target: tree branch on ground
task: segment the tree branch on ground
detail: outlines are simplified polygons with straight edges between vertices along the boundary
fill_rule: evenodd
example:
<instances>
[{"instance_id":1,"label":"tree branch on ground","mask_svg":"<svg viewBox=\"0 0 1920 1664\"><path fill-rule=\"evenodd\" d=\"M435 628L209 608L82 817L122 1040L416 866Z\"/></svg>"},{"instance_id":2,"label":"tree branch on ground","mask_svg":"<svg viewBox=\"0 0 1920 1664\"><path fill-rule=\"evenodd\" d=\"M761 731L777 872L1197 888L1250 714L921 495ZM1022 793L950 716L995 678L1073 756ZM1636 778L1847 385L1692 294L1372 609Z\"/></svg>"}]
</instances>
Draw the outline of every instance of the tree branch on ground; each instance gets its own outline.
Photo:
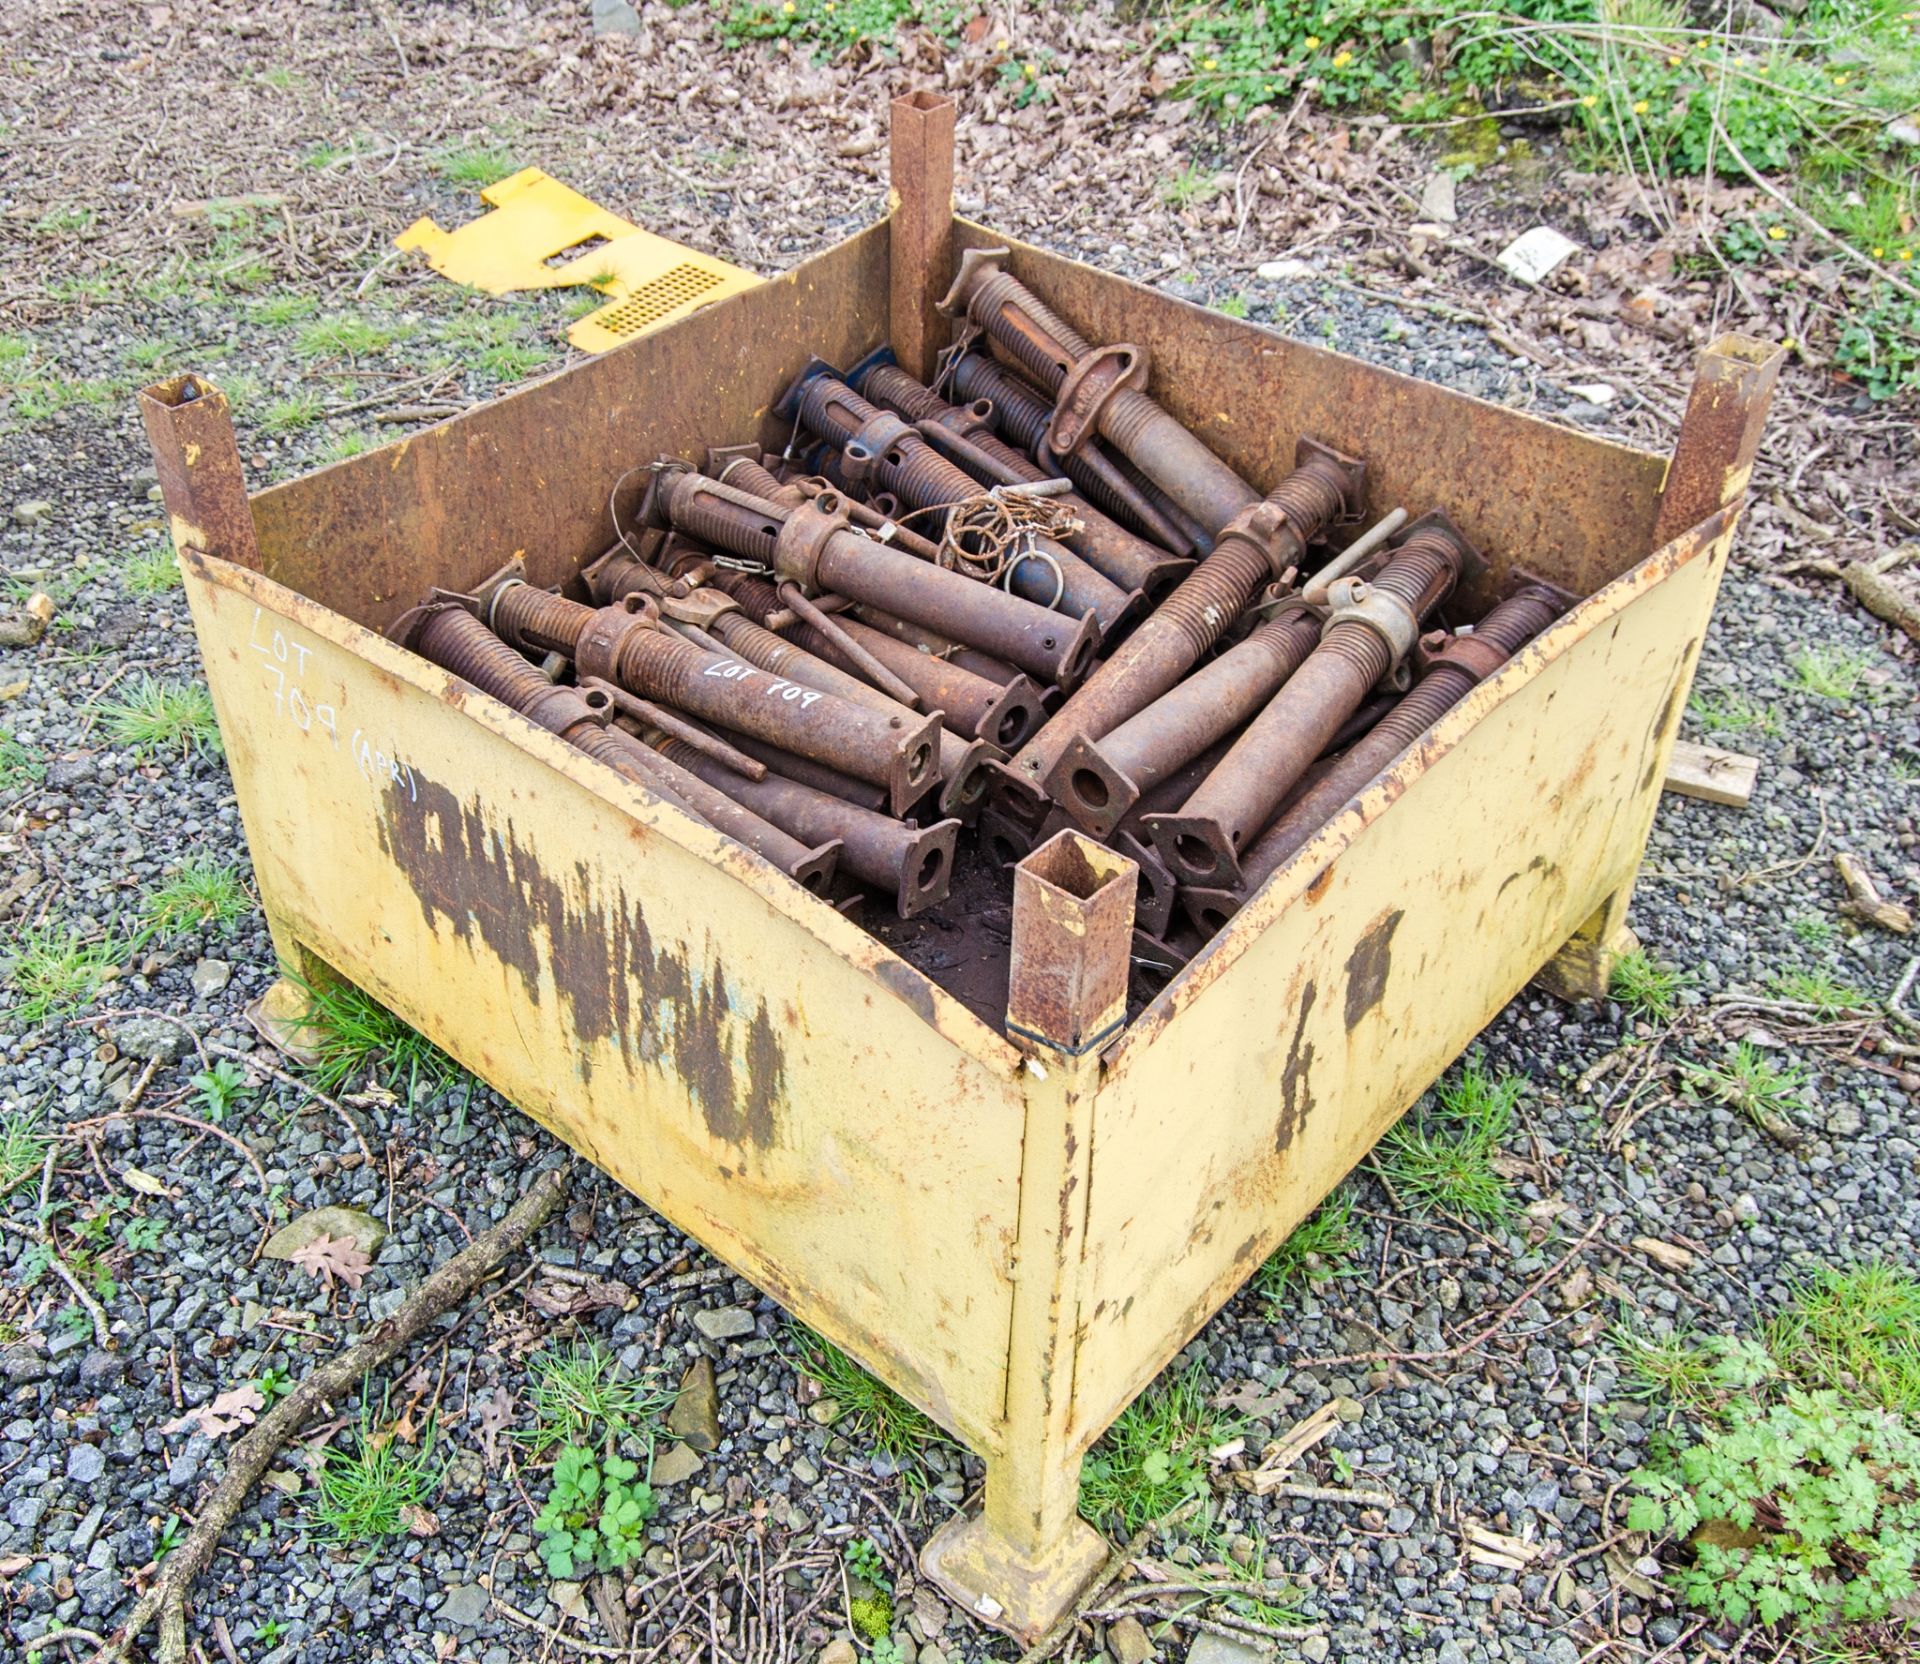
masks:
<instances>
[{"instance_id":1,"label":"tree branch on ground","mask_svg":"<svg viewBox=\"0 0 1920 1664\"><path fill-rule=\"evenodd\" d=\"M92 1664L122 1664L134 1643L157 1620L159 1631L158 1664L186 1664L186 1602L193 1583L214 1557L223 1534L276 1454L322 1407L349 1394L367 1373L385 1365L440 1317L455 1309L510 1255L522 1247L556 1210L567 1192L568 1166L542 1173L506 1217L428 1277L391 1316L377 1323L365 1337L307 1375L293 1392L270 1410L232 1449L224 1477L199 1514L193 1530L165 1560L155 1582L92 1659Z\"/></svg>"}]
</instances>

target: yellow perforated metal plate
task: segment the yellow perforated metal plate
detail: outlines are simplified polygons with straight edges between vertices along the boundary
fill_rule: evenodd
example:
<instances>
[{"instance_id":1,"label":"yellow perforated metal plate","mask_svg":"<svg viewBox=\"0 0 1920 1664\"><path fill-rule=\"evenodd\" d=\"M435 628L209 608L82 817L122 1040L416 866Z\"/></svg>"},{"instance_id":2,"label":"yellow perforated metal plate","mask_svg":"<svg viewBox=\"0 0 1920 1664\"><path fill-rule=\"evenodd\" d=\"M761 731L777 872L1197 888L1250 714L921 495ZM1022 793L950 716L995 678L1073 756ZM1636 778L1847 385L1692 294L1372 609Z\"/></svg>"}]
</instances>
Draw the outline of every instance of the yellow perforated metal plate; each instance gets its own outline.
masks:
<instances>
[{"instance_id":1,"label":"yellow perforated metal plate","mask_svg":"<svg viewBox=\"0 0 1920 1664\"><path fill-rule=\"evenodd\" d=\"M583 351L600 352L762 281L754 274L634 226L535 168L528 168L488 187L479 194L493 211L449 233L429 217L416 221L395 241L400 248L425 252L433 269L454 281L498 295L529 289L586 286L607 297L607 304L568 327L569 342Z\"/></svg>"}]
</instances>

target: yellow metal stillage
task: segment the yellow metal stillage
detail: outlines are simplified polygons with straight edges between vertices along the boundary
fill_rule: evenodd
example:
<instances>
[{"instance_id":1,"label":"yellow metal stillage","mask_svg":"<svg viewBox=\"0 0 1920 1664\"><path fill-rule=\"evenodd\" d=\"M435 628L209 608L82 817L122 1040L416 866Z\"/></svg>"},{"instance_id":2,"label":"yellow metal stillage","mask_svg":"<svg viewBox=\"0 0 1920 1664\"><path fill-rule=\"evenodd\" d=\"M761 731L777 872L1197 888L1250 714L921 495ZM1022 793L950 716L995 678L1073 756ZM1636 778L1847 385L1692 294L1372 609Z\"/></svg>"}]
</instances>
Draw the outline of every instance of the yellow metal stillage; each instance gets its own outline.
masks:
<instances>
[{"instance_id":1,"label":"yellow metal stillage","mask_svg":"<svg viewBox=\"0 0 1920 1664\"><path fill-rule=\"evenodd\" d=\"M1076 1511L1079 1460L1092 1441L1511 997L1551 959L1563 987L1603 987L1726 555L1778 358L1733 340L1708 352L1674 462L1528 418L1207 312L950 218L938 182L952 121L909 148L896 216L797 268L585 364L364 457L244 499L219 392L183 377L142 395L256 871L279 954L303 978L346 975L959 1436L987 1462L984 1504L934 1537L926 1569L980 1617L1030 1639L1066 1609L1106 1552ZM1291 861L1139 1018L1093 1052L1044 1034L1015 1045L878 942L778 872L378 633L432 584L462 590L519 552L534 583L560 583L604 548L608 494L634 463L727 436L772 440L767 404L813 352L848 362L926 317L902 317L961 248L1010 245L1011 268L1092 340L1138 340L1152 355L1155 394L1262 490L1284 471L1303 432L1368 460L1370 507L1443 505L1492 563L1488 594L1521 567L1587 598L1467 699ZM921 99L905 116L924 131L939 102Z\"/></svg>"}]
</instances>

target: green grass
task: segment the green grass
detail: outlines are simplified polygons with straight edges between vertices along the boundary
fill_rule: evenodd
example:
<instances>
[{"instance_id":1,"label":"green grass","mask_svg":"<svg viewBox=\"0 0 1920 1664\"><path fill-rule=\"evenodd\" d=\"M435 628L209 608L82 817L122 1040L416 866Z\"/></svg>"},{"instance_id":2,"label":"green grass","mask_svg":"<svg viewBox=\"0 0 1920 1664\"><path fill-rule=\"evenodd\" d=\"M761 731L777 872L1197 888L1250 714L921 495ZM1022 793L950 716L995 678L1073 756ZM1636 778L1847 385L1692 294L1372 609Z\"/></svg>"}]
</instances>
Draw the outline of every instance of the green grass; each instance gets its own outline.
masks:
<instances>
[{"instance_id":1,"label":"green grass","mask_svg":"<svg viewBox=\"0 0 1920 1664\"><path fill-rule=\"evenodd\" d=\"M1416 1206L1489 1221L1502 1221L1511 1210L1506 1182L1493 1165L1527 1085L1521 1077L1491 1073L1477 1054L1462 1065L1456 1077L1436 1084L1430 1105L1393 1128L1381 1142L1382 1167L1395 1192Z\"/></svg>"},{"instance_id":2,"label":"green grass","mask_svg":"<svg viewBox=\"0 0 1920 1664\"><path fill-rule=\"evenodd\" d=\"M1874 655L1868 652L1852 653L1836 648L1815 647L1802 650L1791 661L1797 687L1811 695L1837 701L1847 701L1854 697L1866 672L1873 666Z\"/></svg>"},{"instance_id":3,"label":"green grass","mask_svg":"<svg viewBox=\"0 0 1920 1664\"><path fill-rule=\"evenodd\" d=\"M1875 1002L1855 988L1822 971L1797 970L1778 974L1770 979L1769 988L1780 998L1812 1006L1819 1016L1830 1018L1850 1013L1871 1013Z\"/></svg>"},{"instance_id":4,"label":"green grass","mask_svg":"<svg viewBox=\"0 0 1920 1664\"><path fill-rule=\"evenodd\" d=\"M1210 200L1220 193L1221 185L1216 175L1210 170L1194 165L1190 165L1163 180L1158 188L1157 193L1161 201L1175 207L1182 207Z\"/></svg>"},{"instance_id":5,"label":"green grass","mask_svg":"<svg viewBox=\"0 0 1920 1664\"><path fill-rule=\"evenodd\" d=\"M15 1016L30 1026L51 1017L67 1015L91 1002L119 968L123 950L111 937L95 940L83 936L75 927L48 923L30 927L18 940L15 960L9 979L17 997Z\"/></svg>"},{"instance_id":6,"label":"green grass","mask_svg":"<svg viewBox=\"0 0 1920 1664\"><path fill-rule=\"evenodd\" d=\"M132 341L122 349L121 355L128 364L149 372L154 371L177 359L183 349L178 342L154 338Z\"/></svg>"},{"instance_id":7,"label":"green grass","mask_svg":"<svg viewBox=\"0 0 1920 1664\"><path fill-rule=\"evenodd\" d=\"M169 939L191 929L214 929L225 935L250 909L251 901L237 866L206 856L193 857L148 896L141 911L143 929L156 938Z\"/></svg>"},{"instance_id":8,"label":"green grass","mask_svg":"<svg viewBox=\"0 0 1920 1664\"><path fill-rule=\"evenodd\" d=\"M164 682L149 675L135 684L125 699L99 707L109 735L116 743L130 749L143 760L164 754L187 756L200 754L219 755L222 748L210 692L203 683Z\"/></svg>"},{"instance_id":9,"label":"green grass","mask_svg":"<svg viewBox=\"0 0 1920 1664\"><path fill-rule=\"evenodd\" d=\"M179 567L170 543L163 541L135 551L126 557L121 569L123 585L131 594L152 595L180 587L182 580Z\"/></svg>"},{"instance_id":10,"label":"green grass","mask_svg":"<svg viewBox=\"0 0 1920 1664\"><path fill-rule=\"evenodd\" d=\"M7 792L27 784L36 782L44 777L44 764L38 755L28 750L11 732L0 730L0 792Z\"/></svg>"},{"instance_id":11,"label":"green grass","mask_svg":"<svg viewBox=\"0 0 1920 1664\"><path fill-rule=\"evenodd\" d=\"M41 1172L51 1142L44 1129L43 1110L37 1107L33 1109L21 1108L0 1112L0 1199L4 1197Z\"/></svg>"},{"instance_id":12,"label":"green grass","mask_svg":"<svg viewBox=\"0 0 1920 1664\"><path fill-rule=\"evenodd\" d=\"M1778 737L1783 730L1778 712L1773 706L1759 704L1740 694L1714 694L1696 693L1689 701L1688 709L1702 733L1709 735L1755 733L1767 737Z\"/></svg>"},{"instance_id":13,"label":"green grass","mask_svg":"<svg viewBox=\"0 0 1920 1664\"><path fill-rule=\"evenodd\" d=\"M1790 922L1790 928L1798 941L1809 946L1824 946L1832 941L1837 930L1832 920L1817 914L1801 914L1794 917Z\"/></svg>"},{"instance_id":14,"label":"green grass","mask_svg":"<svg viewBox=\"0 0 1920 1664\"><path fill-rule=\"evenodd\" d=\"M49 375L18 382L13 395L13 409L22 420L31 423L48 421L77 409L100 409L117 401L127 391L124 384L108 378L74 378L57 375Z\"/></svg>"},{"instance_id":15,"label":"green grass","mask_svg":"<svg viewBox=\"0 0 1920 1664\"><path fill-rule=\"evenodd\" d=\"M430 1093L469 1080L450 1057L367 994L347 982L306 987L307 1010L298 1035L300 1046L316 1055L306 1073L316 1086L330 1095L369 1075L393 1085L404 1080L410 1098L424 1085Z\"/></svg>"},{"instance_id":16,"label":"green grass","mask_svg":"<svg viewBox=\"0 0 1920 1664\"><path fill-rule=\"evenodd\" d=\"M529 343L509 342L483 349L473 357L475 365L504 384L524 380L551 362L554 355L545 348Z\"/></svg>"},{"instance_id":17,"label":"green grass","mask_svg":"<svg viewBox=\"0 0 1920 1664\"><path fill-rule=\"evenodd\" d=\"M651 1372L640 1376L630 1375L598 1340L590 1340L563 1348L557 1342L529 1360L528 1404L534 1425L514 1436L537 1456L558 1445L611 1451L624 1439L634 1436L651 1446L660 1415L673 1401L674 1390L660 1386Z\"/></svg>"},{"instance_id":18,"label":"green grass","mask_svg":"<svg viewBox=\"0 0 1920 1664\"><path fill-rule=\"evenodd\" d=\"M1678 996L1694 979L1680 970L1656 964L1643 948L1636 948L1618 956L1614 965L1610 989L1612 996L1633 1013L1654 1022L1667 1022L1678 1008Z\"/></svg>"},{"instance_id":19,"label":"green grass","mask_svg":"<svg viewBox=\"0 0 1920 1664\"><path fill-rule=\"evenodd\" d=\"M1297 1289L1353 1274L1349 1262L1359 1246L1358 1234L1352 1225L1352 1199L1343 1187L1329 1196L1311 1216L1301 1223L1255 1273L1254 1284L1270 1315Z\"/></svg>"},{"instance_id":20,"label":"green grass","mask_svg":"<svg viewBox=\"0 0 1920 1664\"><path fill-rule=\"evenodd\" d=\"M33 231L43 235L79 234L90 231L97 222L97 210L81 205L69 205L47 212L33 222Z\"/></svg>"},{"instance_id":21,"label":"green grass","mask_svg":"<svg viewBox=\"0 0 1920 1664\"><path fill-rule=\"evenodd\" d=\"M1612 1348L1621 1365L1623 1377L1620 1391L1628 1398L1643 1402L1667 1400L1684 1409L1697 1409L1714 1403L1719 1395L1712 1354L1684 1334L1659 1335L1622 1324L1611 1331Z\"/></svg>"},{"instance_id":22,"label":"green grass","mask_svg":"<svg viewBox=\"0 0 1920 1664\"><path fill-rule=\"evenodd\" d=\"M308 1510L318 1537L339 1544L370 1543L406 1530L406 1510L423 1506L439 1484L440 1472L431 1458L431 1431L426 1445L419 1449L404 1448L389 1429L376 1431L363 1414L355 1447L351 1453L332 1447L325 1449L317 1478L317 1493Z\"/></svg>"},{"instance_id":23,"label":"green grass","mask_svg":"<svg viewBox=\"0 0 1920 1664\"><path fill-rule=\"evenodd\" d=\"M444 149L435 157L434 166L443 178L454 185L482 188L518 171L520 165L510 152L497 146L484 144L468 144Z\"/></svg>"},{"instance_id":24,"label":"green grass","mask_svg":"<svg viewBox=\"0 0 1920 1664\"><path fill-rule=\"evenodd\" d=\"M31 340L24 336L0 333L0 382L4 382L17 372L17 368L34 356L34 346Z\"/></svg>"},{"instance_id":25,"label":"green grass","mask_svg":"<svg viewBox=\"0 0 1920 1664\"><path fill-rule=\"evenodd\" d=\"M249 304L247 309L250 319L268 327L280 328L312 317L318 308L318 300L310 295L294 293L281 293L261 297Z\"/></svg>"},{"instance_id":26,"label":"green grass","mask_svg":"<svg viewBox=\"0 0 1920 1664\"><path fill-rule=\"evenodd\" d=\"M1208 1454L1211 1448L1232 1437L1241 1423L1211 1406L1212 1382L1198 1364L1163 1377L1125 1409L1086 1458L1081 1477L1081 1512L1121 1540L1196 1500L1204 1504L1209 1497Z\"/></svg>"},{"instance_id":27,"label":"green grass","mask_svg":"<svg viewBox=\"0 0 1920 1664\"><path fill-rule=\"evenodd\" d=\"M528 338L538 321L524 312L509 310L469 310L446 320L437 331L440 341L452 350L452 362L472 365L503 382L519 381L552 361L556 353L550 347ZM593 305L601 305L601 297L594 296Z\"/></svg>"},{"instance_id":28,"label":"green grass","mask_svg":"<svg viewBox=\"0 0 1920 1664\"><path fill-rule=\"evenodd\" d=\"M348 460L375 448L379 441L364 432L357 430L348 430L334 436L323 449L321 456L322 462L335 463Z\"/></svg>"},{"instance_id":29,"label":"green grass","mask_svg":"<svg viewBox=\"0 0 1920 1664\"><path fill-rule=\"evenodd\" d=\"M1799 1106L1806 1079L1804 1070L1777 1064L1748 1040L1739 1041L1722 1065L1684 1067L1683 1076L1699 1095L1737 1109L1775 1137L1793 1132L1791 1111Z\"/></svg>"},{"instance_id":30,"label":"green grass","mask_svg":"<svg viewBox=\"0 0 1920 1664\"><path fill-rule=\"evenodd\" d=\"M261 414L260 425L264 430L272 432L291 432L307 427L322 419L325 402L319 392L309 389L270 404Z\"/></svg>"},{"instance_id":31,"label":"green grass","mask_svg":"<svg viewBox=\"0 0 1920 1664\"><path fill-rule=\"evenodd\" d=\"M909 1483L918 1484L927 1480L926 1457L933 1447L948 1441L933 1421L868 1372L837 1346L799 1323L788 1325L793 1347L788 1360L799 1374L818 1386L822 1399L831 1399L840 1409L836 1426L865 1443L875 1454L885 1457Z\"/></svg>"},{"instance_id":32,"label":"green grass","mask_svg":"<svg viewBox=\"0 0 1920 1664\"><path fill-rule=\"evenodd\" d=\"M1920 1416L1920 1274L1890 1261L1874 1259L1843 1268L1822 1266L1797 1290L1787 1309L1766 1330L1769 1350L1809 1386L1830 1388L1910 1418Z\"/></svg>"},{"instance_id":33,"label":"green grass","mask_svg":"<svg viewBox=\"0 0 1920 1664\"><path fill-rule=\"evenodd\" d=\"M357 359L375 354L407 336L411 328L399 320L387 319L379 321L355 314L336 314L310 323L295 336L294 349L299 356L312 360Z\"/></svg>"}]
</instances>

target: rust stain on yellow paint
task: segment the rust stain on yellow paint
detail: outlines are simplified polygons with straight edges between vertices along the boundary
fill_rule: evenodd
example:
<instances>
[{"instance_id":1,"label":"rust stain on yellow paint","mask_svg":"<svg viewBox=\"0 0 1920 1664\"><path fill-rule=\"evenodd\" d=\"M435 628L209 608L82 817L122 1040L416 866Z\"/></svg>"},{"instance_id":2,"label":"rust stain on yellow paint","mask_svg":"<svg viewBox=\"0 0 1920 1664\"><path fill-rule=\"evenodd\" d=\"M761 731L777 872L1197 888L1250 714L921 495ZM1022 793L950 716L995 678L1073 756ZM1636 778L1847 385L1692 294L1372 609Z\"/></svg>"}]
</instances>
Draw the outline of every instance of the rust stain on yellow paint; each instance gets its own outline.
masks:
<instances>
[{"instance_id":1,"label":"rust stain on yellow paint","mask_svg":"<svg viewBox=\"0 0 1920 1664\"><path fill-rule=\"evenodd\" d=\"M766 1000L756 999L748 1016L739 1011L718 951L700 971L653 941L642 906L622 890L605 893L583 865L564 877L550 873L512 821L490 818L477 795L465 800L444 786L415 774L406 782L389 782L383 794L380 821L381 849L407 878L427 923L472 946L476 940L517 975L530 1002L558 995L582 1044L577 1055L583 1079L591 1084L595 1043L612 1042L630 1062L670 1068L684 1081L713 1137L765 1149L778 1143L787 1064Z\"/></svg>"}]
</instances>

